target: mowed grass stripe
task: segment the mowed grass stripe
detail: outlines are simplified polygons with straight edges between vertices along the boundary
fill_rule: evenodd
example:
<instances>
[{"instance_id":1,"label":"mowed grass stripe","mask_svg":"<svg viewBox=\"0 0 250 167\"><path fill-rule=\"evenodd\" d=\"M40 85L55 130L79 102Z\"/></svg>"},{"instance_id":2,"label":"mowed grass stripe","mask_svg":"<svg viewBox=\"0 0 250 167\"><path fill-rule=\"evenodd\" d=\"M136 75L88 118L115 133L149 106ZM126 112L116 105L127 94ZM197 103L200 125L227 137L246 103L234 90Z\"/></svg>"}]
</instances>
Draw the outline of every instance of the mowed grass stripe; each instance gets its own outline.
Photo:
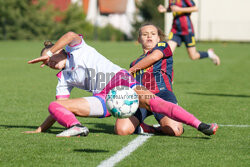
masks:
<instances>
[{"instance_id":1,"label":"mowed grass stripe","mask_svg":"<svg viewBox=\"0 0 250 167\"><path fill-rule=\"evenodd\" d=\"M143 136L139 136L129 143L128 144L127 146L122 148L123 149L119 151L114 155L106 160L102 161L98 166L99 167L113 167L113 166L121 161L128 156L139 147L145 142L148 141L146 140L152 136L145 136L141 135Z\"/></svg>"},{"instance_id":2,"label":"mowed grass stripe","mask_svg":"<svg viewBox=\"0 0 250 167\"><path fill-rule=\"evenodd\" d=\"M96 167L104 160L111 157L137 137L136 135L124 136L118 136L114 134L115 117L101 119L79 118L80 122L91 130L87 138L77 138L57 139L55 135L66 129L56 123L48 132L40 134L22 134L23 131L36 129L49 114L47 108L50 102L55 100L55 89L57 82L56 71L46 68L39 68L40 64L28 65L27 61L39 56L40 50L43 46L43 41L0 41L1 56L0 77L0 121L0 166L81 166ZM215 122L222 125L249 125L250 96L249 59L250 43L221 43L197 43L197 50L206 50L212 47L221 58L222 65L218 67L214 66L210 60L191 61L188 57L185 47L178 48L174 54L174 83L173 88L178 100L178 104L203 121L208 123ZM172 166L176 167L189 166L249 166L250 162L249 139L249 128L241 127L221 126L215 136L209 137L205 136L193 128L184 126L185 132L181 137L155 136L139 147L121 161L114 166L118 167L129 166ZM88 43L93 46L101 53L115 63L128 70L130 62L142 54L141 47L133 42L101 42L89 41ZM72 98L87 96L91 94L75 88L72 93ZM151 117L145 121L150 124L158 123Z\"/></svg>"}]
</instances>

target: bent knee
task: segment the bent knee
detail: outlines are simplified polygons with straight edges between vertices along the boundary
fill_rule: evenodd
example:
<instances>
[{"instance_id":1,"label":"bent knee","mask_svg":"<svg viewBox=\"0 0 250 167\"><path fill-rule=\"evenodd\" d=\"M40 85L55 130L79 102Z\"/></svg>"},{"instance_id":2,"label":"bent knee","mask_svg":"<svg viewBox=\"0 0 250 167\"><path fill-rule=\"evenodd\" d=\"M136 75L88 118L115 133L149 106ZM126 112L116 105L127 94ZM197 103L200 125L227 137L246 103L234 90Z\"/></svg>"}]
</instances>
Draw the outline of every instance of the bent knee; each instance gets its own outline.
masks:
<instances>
[{"instance_id":1,"label":"bent knee","mask_svg":"<svg viewBox=\"0 0 250 167\"><path fill-rule=\"evenodd\" d=\"M50 103L48 107L48 110L50 113L53 112L55 107L59 105L56 101L54 101Z\"/></svg>"},{"instance_id":2,"label":"bent knee","mask_svg":"<svg viewBox=\"0 0 250 167\"><path fill-rule=\"evenodd\" d=\"M189 51L188 53L189 57L191 60L195 60L200 59L200 53L196 51L190 51L192 52Z\"/></svg>"},{"instance_id":3,"label":"bent knee","mask_svg":"<svg viewBox=\"0 0 250 167\"><path fill-rule=\"evenodd\" d=\"M122 135L123 136L133 134L134 130L124 127L119 127L115 126L115 133L118 135Z\"/></svg>"},{"instance_id":4,"label":"bent knee","mask_svg":"<svg viewBox=\"0 0 250 167\"><path fill-rule=\"evenodd\" d=\"M196 60L200 58L200 56L196 54L189 54L189 58L192 60Z\"/></svg>"}]
</instances>

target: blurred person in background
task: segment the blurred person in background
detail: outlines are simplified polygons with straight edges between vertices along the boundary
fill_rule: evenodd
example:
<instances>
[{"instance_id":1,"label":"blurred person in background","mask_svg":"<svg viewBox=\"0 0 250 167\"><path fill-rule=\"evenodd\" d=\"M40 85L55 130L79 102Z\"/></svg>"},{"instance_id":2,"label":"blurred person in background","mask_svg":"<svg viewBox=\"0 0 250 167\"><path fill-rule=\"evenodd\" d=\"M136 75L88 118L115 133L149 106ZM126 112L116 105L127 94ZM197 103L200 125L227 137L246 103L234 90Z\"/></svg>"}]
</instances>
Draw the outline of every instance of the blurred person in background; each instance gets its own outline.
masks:
<instances>
[{"instance_id":1,"label":"blurred person in background","mask_svg":"<svg viewBox=\"0 0 250 167\"><path fill-rule=\"evenodd\" d=\"M220 58L215 54L213 49L211 49L211 48L206 51L197 51L195 46L196 44L194 30L190 16L192 12L195 12L199 10L193 1L194 0L169 0L169 9L165 8L162 4L158 6L158 10L160 13L164 13L170 10L171 10L173 14L173 21L171 31L168 38L169 39L168 43L173 53L175 51L176 47L180 47L182 42L184 42L187 49L188 54L191 60L196 60L206 58L210 58L215 65L220 65Z\"/></svg>"}]
</instances>

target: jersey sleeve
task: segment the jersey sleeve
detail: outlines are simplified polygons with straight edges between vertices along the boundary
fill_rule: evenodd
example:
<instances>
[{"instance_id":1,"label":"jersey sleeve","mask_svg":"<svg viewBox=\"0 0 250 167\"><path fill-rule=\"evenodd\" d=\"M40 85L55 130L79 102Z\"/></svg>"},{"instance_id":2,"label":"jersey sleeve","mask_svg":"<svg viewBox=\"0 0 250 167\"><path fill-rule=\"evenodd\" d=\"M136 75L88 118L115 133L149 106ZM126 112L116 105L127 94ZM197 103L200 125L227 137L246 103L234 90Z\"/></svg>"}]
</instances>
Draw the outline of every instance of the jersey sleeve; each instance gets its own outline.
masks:
<instances>
[{"instance_id":1,"label":"jersey sleeve","mask_svg":"<svg viewBox=\"0 0 250 167\"><path fill-rule=\"evenodd\" d=\"M135 60L134 61L130 63L130 68L134 66L137 62L137 59Z\"/></svg>"},{"instance_id":2,"label":"jersey sleeve","mask_svg":"<svg viewBox=\"0 0 250 167\"><path fill-rule=\"evenodd\" d=\"M159 42L153 50L153 51L156 50L160 50L163 54L163 58L171 57L172 56L172 52L167 42L163 41L164 42Z\"/></svg>"},{"instance_id":3,"label":"jersey sleeve","mask_svg":"<svg viewBox=\"0 0 250 167\"><path fill-rule=\"evenodd\" d=\"M57 74L58 79L58 83L56 89L56 99L65 98L69 98L70 96L71 91L73 88L74 87L70 85L66 82L64 77L62 71Z\"/></svg>"},{"instance_id":4,"label":"jersey sleeve","mask_svg":"<svg viewBox=\"0 0 250 167\"><path fill-rule=\"evenodd\" d=\"M67 52L71 52L80 48L85 45L85 42L82 35L80 33L79 35L81 38L82 39L80 43L73 45L67 45L65 48L65 49Z\"/></svg>"},{"instance_id":5,"label":"jersey sleeve","mask_svg":"<svg viewBox=\"0 0 250 167\"><path fill-rule=\"evenodd\" d=\"M195 4L193 0L185 0L185 1L188 6L188 7L192 7L196 5Z\"/></svg>"}]
</instances>

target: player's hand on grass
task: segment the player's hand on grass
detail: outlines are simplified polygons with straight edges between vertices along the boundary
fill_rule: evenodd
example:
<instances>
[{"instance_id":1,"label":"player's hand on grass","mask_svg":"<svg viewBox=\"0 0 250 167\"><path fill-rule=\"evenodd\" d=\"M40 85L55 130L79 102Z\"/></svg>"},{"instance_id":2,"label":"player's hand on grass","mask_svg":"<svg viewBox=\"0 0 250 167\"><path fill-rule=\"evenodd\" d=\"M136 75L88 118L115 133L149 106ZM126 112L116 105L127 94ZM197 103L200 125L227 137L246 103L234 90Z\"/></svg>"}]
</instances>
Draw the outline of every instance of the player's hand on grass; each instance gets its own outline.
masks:
<instances>
[{"instance_id":1,"label":"player's hand on grass","mask_svg":"<svg viewBox=\"0 0 250 167\"><path fill-rule=\"evenodd\" d=\"M44 67L49 61L50 57L47 55L43 55L43 56L36 58L32 60L28 61L28 64L34 64L39 62L43 62L40 67Z\"/></svg>"},{"instance_id":2,"label":"player's hand on grass","mask_svg":"<svg viewBox=\"0 0 250 167\"><path fill-rule=\"evenodd\" d=\"M24 133L30 134L33 133L40 133L42 132L36 130L34 131L25 131L21 133Z\"/></svg>"},{"instance_id":3,"label":"player's hand on grass","mask_svg":"<svg viewBox=\"0 0 250 167\"><path fill-rule=\"evenodd\" d=\"M29 133L27 134L34 133L41 133L41 132L34 130L36 131L25 131L21 133Z\"/></svg>"},{"instance_id":4,"label":"player's hand on grass","mask_svg":"<svg viewBox=\"0 0 250 167\"><path fill-rule=\"evenodd\" d=\"M25 131L21 133L41 133L41 127L39 127L35 130L31 131Z\"/></svg>"}]
</instances>

